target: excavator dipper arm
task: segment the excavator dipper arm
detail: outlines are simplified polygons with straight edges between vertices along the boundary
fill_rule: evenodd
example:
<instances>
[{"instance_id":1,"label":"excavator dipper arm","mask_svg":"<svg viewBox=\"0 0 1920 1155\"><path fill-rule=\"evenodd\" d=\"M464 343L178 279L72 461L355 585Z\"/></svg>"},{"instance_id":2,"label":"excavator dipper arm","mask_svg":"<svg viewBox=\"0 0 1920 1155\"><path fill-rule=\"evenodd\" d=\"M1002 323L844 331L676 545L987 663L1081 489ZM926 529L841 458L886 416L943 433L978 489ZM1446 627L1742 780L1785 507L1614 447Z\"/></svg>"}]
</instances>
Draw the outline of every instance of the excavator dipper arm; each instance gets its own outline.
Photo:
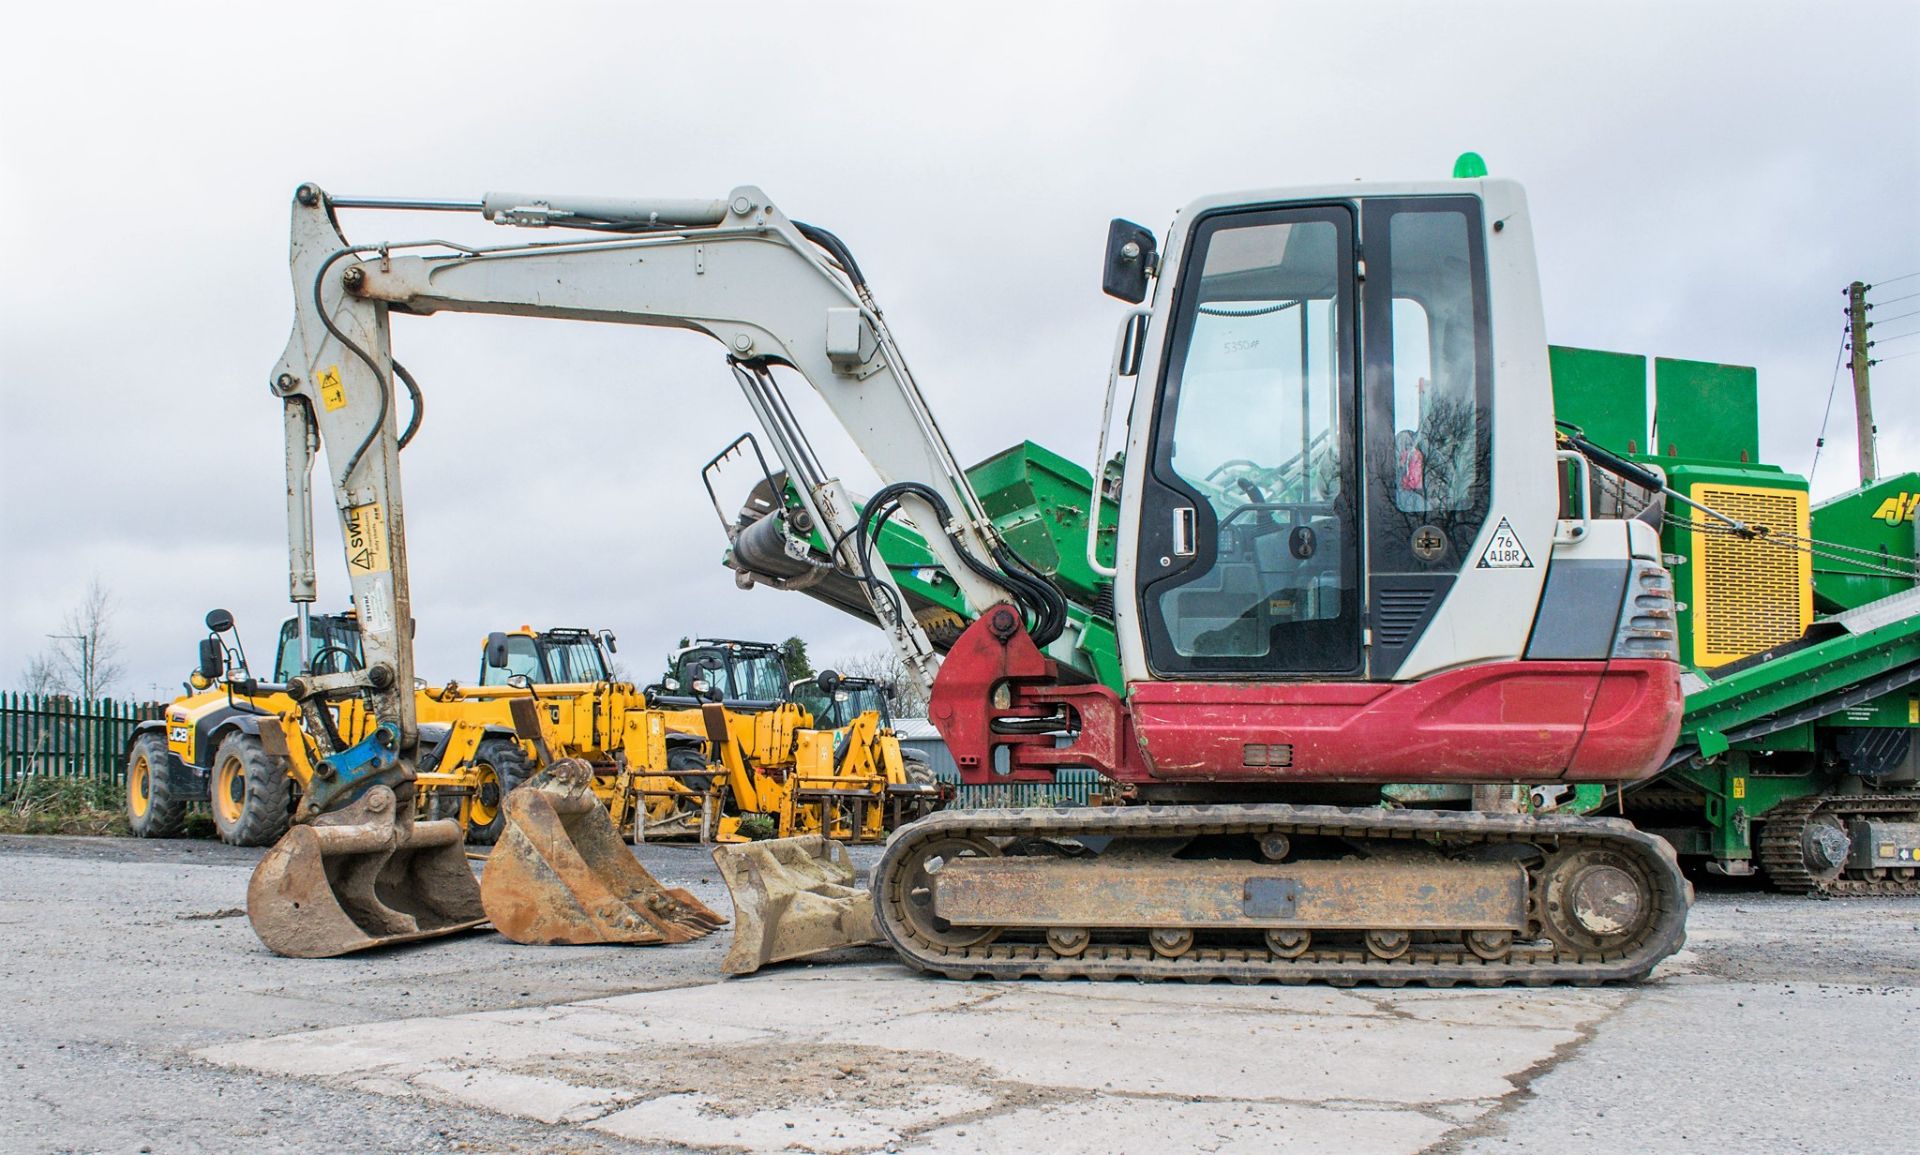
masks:
<instances>
[{"instance_id":1,"label":"excavator dipper arm","mask_svg":"<svg viewBox=\"0 0 1920 1155\"><path fill-rule=\"evenodd\" d=\"M390 349L389 313L475 312L671 327L706 333L724 346L746 396L812 517L840 547L849 570L870 575L862 587L910 670L930 688L939 658L884 566L864 567L855 552L859 511L840 482L827 476L769 374L770 366L790 366L816 390L889 490L904 482L894 497L971 602L982 608L1021 597L1022 574L1004 586L991 575L1007 552L944 438L847 249L828 233L789 220L755 187L740 187L723 200L635 202L493 195L471 206L505 225L563 224L600 230L585 239L483 248L438 244L353 246L336 226L334 206L409 207L406 202L332 201L314 185L301 186L293 210L294 333L273 381L274 392L312 416L327 451L357 605L361 601L370 672L384 662L404 687L412 672L391 630L406 617L407 599L397 458L396 379ZM405 702L390 703L404 741L411 741L412 721ZM294 487L296 423L289 419L289 487Z\"/></svg>"},{"instance_id":2,"label":"excavator dipper arm","mask_svg":"<svg viewBox=\"0 0 1920 1155\"><path fill-rule=\"evenodd\" d=\"M400 453L419 417L420 392L391 355L391 313L480 312L691 329L720 341L753 410L797 486L807 513L835 544L912 674L930 689L940 660L885 565L868 564L862 550L877 509L889 506L911 520L968 598L981 609L1009 600L1046 622L1050 589L1005 547L944 440L847 248L829 233L790 221L756 188L739 188L723 200L628 202L496 195L472 204L334 200L310 183L293 197L290 258L295 302L294 329L269 385L285 406L289 571L292 597L303 609L315 597L311 474L323 446L365 656L364 669L296 678L288 689L311 719L332 699L363 698L377 723L365 739L344 747L318 726L320 755L302 795L295 831L263 861L249 890L249 912L263 941L283 954L324 955L454 931L480 922L482 901L506 934L541 941L606 941L633 911L555 913L582 894L556 866L608 841L577 835L519 853L526 866L518 882L497 868L479 889L459 858L459 832L448 822L415 822L413 791L419 748ZM469 209L511 226L571 225L593 233L578 240L478 248L440 242L356 244L343 235L336 208ZM818 391L886 485L863 514L839 481L827 475L771 377L773 366L791 367ZM532 834L597 826L558 781L540 787L572 807L570 824L535 823ZM620 894L637 895L631 870L586 871ZM414 419L402 435L399 414L402 388L413 394ZM565 929L518 917L524 909L548 911Z\"/></svg>"}]
</instances>

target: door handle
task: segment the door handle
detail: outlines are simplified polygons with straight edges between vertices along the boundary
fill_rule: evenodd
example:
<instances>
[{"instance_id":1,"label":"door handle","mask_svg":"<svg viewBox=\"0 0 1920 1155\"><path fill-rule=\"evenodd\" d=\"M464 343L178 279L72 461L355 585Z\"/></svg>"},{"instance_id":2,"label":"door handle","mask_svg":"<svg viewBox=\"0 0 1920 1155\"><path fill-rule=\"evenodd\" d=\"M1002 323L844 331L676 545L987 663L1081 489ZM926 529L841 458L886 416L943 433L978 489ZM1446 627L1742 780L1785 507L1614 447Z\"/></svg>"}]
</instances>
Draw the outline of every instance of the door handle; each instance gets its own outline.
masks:
<instances>
[{"instance_id":1,"label":"door handle","mask_svg":"<svg viewBox=\"0 0 1920 1155\"><path fill-rule=\"evenodd\" d=\"M1189 557L1196 555L1196 515L1193 507L1178 507L1173 510L1172 539L1171 551L1174 556Z\"/></svg>"}]
</instances>

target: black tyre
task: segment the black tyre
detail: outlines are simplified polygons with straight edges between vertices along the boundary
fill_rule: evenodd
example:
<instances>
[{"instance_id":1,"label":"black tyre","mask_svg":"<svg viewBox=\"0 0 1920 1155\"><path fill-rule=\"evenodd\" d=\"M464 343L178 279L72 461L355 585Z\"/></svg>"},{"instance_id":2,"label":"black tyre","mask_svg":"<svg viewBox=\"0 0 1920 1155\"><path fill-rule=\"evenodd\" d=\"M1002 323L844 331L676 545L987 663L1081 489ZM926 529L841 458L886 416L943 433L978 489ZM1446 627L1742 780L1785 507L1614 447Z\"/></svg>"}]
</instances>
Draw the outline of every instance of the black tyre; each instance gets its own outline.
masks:
<instances>
[{"instance_id":1,"label":"black tyre","mask_svg":"<svg viewBox=\"0 0 1920 1155\"><path fill-rule=\"evenodd\" d=\"M507 795L533 775L533 765L523 749L515 740L504 738L488 738L479 743L471 763L475 776L474 794L471 801L466 839L471 844L490 845L497 841L505 827L505 805Z\"/></svg>"},{"instance_id":2,"label":"black tyre","mask_svg":"<svg viewBox=\"0 0 1920 1155\"><path fill-rule=\"evenodd\" d=\"M138 735L130 748L126 768L126 814L131 833L141 838L167 838L180 836L184 828L188 802L172 797L169 769L171 758L162 735L156 731Z\"/></svg>"},{"instance_id":3,"label":"black tyre","mask_svg":"<svg viewBox=\"0 0 1920 1155\"><path fill-rule=\"evenodd\" d=\"M920 750L908 748L903 746L900 751L903 767L908 784L919 786L937 786L939 782L926 753Z\"/></svg>"},{"instance_id":4,"label":"black tyre","mask_svg":"<svg viewBox=\"0 0 1920 1155\"><path fill-rule=\"evenodd\" d=\"M266 753L258 737L235 731L222 740L215 755L210 778L210 809L218 837L229 845L248 847L271 845L287 832L290 821L292 789L288 759Z\"/></svg>"},{"instance_id":5,"label":"black tyre","mask_svg":"<svg viewBox=\"0 0 1920 1155\"><path fill-rule=\"evenodd\" d=\"M685 772L711 769L712 765L700 750L688 747L669 750L667 766L689 790L704 792L711 786L711 774L689 774Z\"/></svg>"}]
</instances>

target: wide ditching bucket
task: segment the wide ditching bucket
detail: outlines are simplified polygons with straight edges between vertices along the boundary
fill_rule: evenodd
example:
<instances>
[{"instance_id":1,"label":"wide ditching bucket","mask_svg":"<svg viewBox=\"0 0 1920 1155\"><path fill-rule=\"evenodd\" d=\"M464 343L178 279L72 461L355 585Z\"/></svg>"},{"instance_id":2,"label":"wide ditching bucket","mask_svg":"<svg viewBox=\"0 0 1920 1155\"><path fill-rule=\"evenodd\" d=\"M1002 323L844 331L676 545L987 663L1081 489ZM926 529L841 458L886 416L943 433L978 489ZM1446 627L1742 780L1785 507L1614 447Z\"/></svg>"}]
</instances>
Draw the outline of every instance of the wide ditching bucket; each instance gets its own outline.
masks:
<instances>
[{"instance_id":1,"label":"wide ditching bucket","mask_svg":"<svg viewBox=\"0 0 1920 1155\"><path fill-rule=\"evenodd\" d=\"M292 827L258 864L249 883L247 913L255 932L270 950L289 957L319 958L450 934L482 925L486 921L477 884L465 858L461 825L452 821L408 821L399 811L393 790L377 785L348 807Z\"/></svg>"},{"instance_id":2,"label":"wide ditching bucket","mask_svg":"<svg viewBox=\"0 0 1920 1155\"><path fill-rule=\"evenodd\" d=\"M735 936L721 969L729 975L749 974L768 964L820 954L842 948L879 942L872 894L854 884L855 874L845 845L816 833L790 838L714 847L712 855L734 902Z\"/></svg>"},{"instance_id":3,"label":"wide ditching bucket","mask_svg":"<svg viewBox=\"0 0 1920 1155\"><path fill-rule=\"evenodd\" d=\"M726 918L702 904L686 889L664 887L641 865L615 829L605 809L592 792L593 768L579 759L561 759L507 795L505 827L488 860L479 889L487 919L508 939L525 944L672 944L703 937L727 922Z\"/></svg>"}]
</instances>

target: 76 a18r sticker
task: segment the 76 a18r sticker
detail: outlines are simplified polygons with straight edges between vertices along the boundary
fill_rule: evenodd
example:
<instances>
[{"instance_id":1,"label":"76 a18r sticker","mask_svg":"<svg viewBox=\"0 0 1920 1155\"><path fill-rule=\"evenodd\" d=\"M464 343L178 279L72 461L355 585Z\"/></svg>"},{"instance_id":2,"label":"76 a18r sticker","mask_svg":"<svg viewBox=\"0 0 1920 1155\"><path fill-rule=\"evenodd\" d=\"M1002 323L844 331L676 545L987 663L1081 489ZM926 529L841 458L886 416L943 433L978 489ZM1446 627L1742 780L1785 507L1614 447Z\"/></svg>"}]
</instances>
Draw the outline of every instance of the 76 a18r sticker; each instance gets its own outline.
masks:
<instances>
[{"instance_id":1,"label":"76 a18r sticker","mask_svg":"<svg viewBox=\"0 0 1920 1155\"><path fill-rule=\"evenodd\" d=\"M1483 552L1477 568L1533 568L1533 562L1507 519L1503 517L1499 522L1487 547Z\"/></svg>"}]
</instances>

